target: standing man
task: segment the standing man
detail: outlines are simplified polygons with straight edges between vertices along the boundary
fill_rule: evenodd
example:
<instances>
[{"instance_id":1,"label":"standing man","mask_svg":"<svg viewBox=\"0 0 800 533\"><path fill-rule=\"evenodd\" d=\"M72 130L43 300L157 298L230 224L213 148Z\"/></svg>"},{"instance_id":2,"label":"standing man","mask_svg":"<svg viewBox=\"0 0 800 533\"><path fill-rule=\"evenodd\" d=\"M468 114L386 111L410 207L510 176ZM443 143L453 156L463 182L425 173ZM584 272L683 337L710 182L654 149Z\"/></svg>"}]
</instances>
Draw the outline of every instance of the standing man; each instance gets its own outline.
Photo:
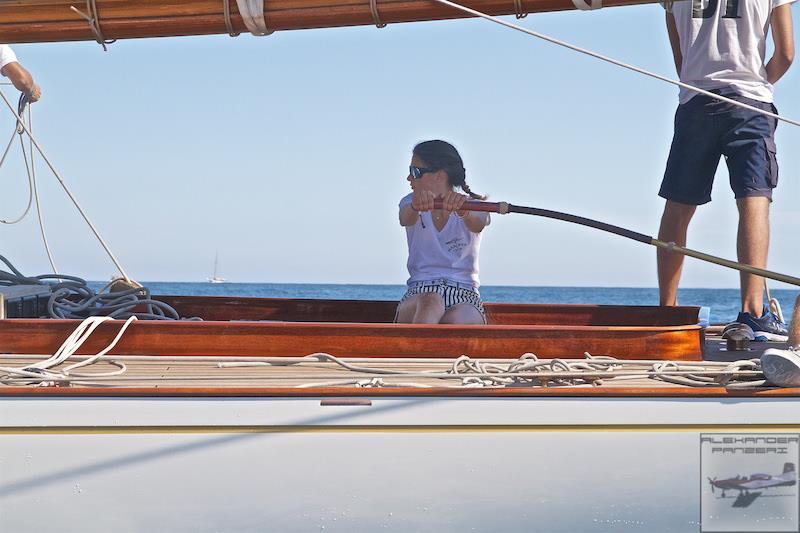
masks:
<instances>
[{"instance_id":1,"label":"standing man","mask_svg":"<svg viewBox=\"0 0 800 533\"><path fill-rule=\"evenodd\" d=\"M14 52L9 46L0 44L0 73L11 81L15 88L27 96L30 102L37 102L41 96L41 89L34 81L32 76L25 68L20 65Z\"/></svg>"},{"instance_id":2,"label":"standing man","mask_svg":"<svg viewBox=\"0 0 800 533\"><path fill-rule=\"evenodd\" d=\"M685 246L688 226L697 206L710 202L713 179L721 156L725 158L739 213L737 252L739 262L762 268L766 268L769 242L769 207L779 178L774 133L778 122L773 118L681 88L671 149L659 195L667 199L659 231L659 239ZM778 113L773 104L773 85L786 73L794 58L791 0L687 0L676 2L666 16L667 28L676 67L682 82L704 89L773 113ZM767 309L762 314L764 278L741 273L742 311L736 320L750 326L755 331L786 336L786 325ZM658 249L658 274L661 305L677 306L677 293L683 262L683 256ZM765 61L766 37L771 27L775 51L769 61Z\"/></svg>"}]
</instances>

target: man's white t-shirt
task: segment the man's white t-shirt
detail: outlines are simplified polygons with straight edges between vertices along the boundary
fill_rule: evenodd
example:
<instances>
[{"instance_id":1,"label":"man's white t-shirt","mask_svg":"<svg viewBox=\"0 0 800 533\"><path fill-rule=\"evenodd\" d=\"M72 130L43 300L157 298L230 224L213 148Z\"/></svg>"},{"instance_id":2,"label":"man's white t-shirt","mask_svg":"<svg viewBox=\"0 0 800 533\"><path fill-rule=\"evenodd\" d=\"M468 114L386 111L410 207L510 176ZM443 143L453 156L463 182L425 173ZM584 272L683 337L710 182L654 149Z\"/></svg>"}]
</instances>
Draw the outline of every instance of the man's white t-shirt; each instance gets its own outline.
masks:
<instances>
[{"instance_id":1,"label":"man's white t-shirt","mask_svg":"<svg viewBox=\"0 0 800 533\"><path fill-rule=\"evenodd\" d=\"M476 290L479 286L478 274L479 270L478 257L482 233L472 233L460 218L454 214L450 216L442 230L438 231L434 225L431 212L420 212L418 221L414 224L406 227L409 254L407 265L410 276L407 283L445 279L460 283L471 284ZM400 200L400 208L411 203L412 193ZM488 214L480 213L487 218Z\"/></svg>"},{"instance_id":2,"label":"man's white t-shirt","mask_svg":"<svg viewBox=\"0 0 800 533\"><path fill-rule=\"evenodd\" d=\"M690 85L707 90L729 88L737 94L764 102L773 102L773 87L767 80L765 61L766 40L772 10L778 6L794 2L796 0L676 0L672 8L680 40L680 46L683 59L680 80ZM681 87L679 97L680 103L686 103L698 93Z\"/></svg>"},{"instance_id":3,"label":"man's white t-shirt","mask_svg":"<svg viewBox=\"0 0 800 533\"><path fill-rule=\"evenodd\" d=\"M16 55L10 47L6 45L0 44L0 70L10 63L18 61Z\"/></svg>"}]
</instances>

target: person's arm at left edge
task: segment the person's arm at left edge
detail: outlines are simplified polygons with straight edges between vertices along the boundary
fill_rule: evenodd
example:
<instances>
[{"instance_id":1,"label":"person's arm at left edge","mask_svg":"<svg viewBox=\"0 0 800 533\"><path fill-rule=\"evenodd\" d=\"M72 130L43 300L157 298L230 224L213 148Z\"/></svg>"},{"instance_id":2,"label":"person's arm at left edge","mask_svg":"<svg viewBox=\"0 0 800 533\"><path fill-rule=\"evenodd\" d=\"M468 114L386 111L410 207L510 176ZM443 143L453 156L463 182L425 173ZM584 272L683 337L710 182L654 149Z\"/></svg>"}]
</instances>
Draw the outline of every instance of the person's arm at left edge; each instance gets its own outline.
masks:
<instances>
[{"instance_id":1,"label":"person's arm at left edge","mask_svg":"<svg viewBox=\"0 0 800 533\"><path fill-rule=\"evenodd\" d=\"M30 72L17 62L11 62L6 65L0 70L0 74L8 78L12 83L16 89L28 96L30 102L37 102L41 96L41 89L35 82Z\"/></svg>"},{"instance_id":2,"label":"person's arm at left edge","mask_svg":"<svg viewBox=\"0 0 800 533\"><path fill-rule=\"evenodd\" d=\"M791 3L778 6L773 10L770 19L771 28L774 45L774 53L766 65L767 79L770 84L775 84L787 72L793 61L795 52L794 47L792 15L791 10Z\"/></svg>"}]
</instances>

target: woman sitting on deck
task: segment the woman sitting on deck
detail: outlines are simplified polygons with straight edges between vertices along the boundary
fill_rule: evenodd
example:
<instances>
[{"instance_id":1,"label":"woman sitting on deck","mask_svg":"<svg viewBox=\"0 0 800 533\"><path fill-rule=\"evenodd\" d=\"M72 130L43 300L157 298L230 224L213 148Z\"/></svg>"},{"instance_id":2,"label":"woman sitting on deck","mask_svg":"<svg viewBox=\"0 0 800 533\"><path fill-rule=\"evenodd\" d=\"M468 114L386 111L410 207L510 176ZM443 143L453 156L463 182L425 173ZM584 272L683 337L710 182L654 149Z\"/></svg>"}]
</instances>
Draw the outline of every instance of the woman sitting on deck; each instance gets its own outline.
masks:
<instances>
[{"instance_id":1,"label":"woman sitting on deck","mask_svg":"<svg viewBox=\"0 0 800 533\"><path fill-rule=\"evenodd\" d=\"M402 199L399 205L399 223L406 228L409 253L407 264L409 273L408 288L397 309L396 322L405 323L486 324L485 314L478 290L478 258L482 229L491 222L488 214L460 210L467 197L483 200L484 196L473 193L465 181L465 171L461 157L451 144L437 139L420 143L414 148L408 178L413 192ZM434 209L434 199L442 199L442 209ZM460 188L466 195L455 192L456 187Z\"/></svg>"}]
</instances>

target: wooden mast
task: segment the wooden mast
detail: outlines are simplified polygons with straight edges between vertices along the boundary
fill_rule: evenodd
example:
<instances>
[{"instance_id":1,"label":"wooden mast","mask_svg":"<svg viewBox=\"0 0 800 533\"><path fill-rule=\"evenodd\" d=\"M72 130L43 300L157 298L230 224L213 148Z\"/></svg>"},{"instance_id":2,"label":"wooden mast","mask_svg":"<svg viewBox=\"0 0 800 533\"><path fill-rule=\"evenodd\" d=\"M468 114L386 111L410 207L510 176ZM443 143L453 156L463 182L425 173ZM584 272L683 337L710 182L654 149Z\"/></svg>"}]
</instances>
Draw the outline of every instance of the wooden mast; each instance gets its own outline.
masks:
<instances>
[{"instance_id":1,"label":"wooden mast","mask_svg":"<svg viewBox=\"0 0 800 533\"><path fill-rule=\"evenodd\" d=\"M196 35L228 34L225 16L225 0L95 0L100 30L105 39L120 39ZM20 43L95 40L96 36L90 28L88 22L73 10L72 6L88 15L89 8L85 0L7 0L0 3L0 43ZM288 30L377 24L369 0L264 0L265 19L270 30ZM431 0L375 0L380 22L389 23L465 18L465 14ZM576 9L573 0L469 0L464 3L469 7L493 15L507 15ZM228 0L231 24L234 31L243 33L247 31L239 12L236 0ZM656 0L604 0L604 7L652 3Z\"/></svg>"}]
</instances>

